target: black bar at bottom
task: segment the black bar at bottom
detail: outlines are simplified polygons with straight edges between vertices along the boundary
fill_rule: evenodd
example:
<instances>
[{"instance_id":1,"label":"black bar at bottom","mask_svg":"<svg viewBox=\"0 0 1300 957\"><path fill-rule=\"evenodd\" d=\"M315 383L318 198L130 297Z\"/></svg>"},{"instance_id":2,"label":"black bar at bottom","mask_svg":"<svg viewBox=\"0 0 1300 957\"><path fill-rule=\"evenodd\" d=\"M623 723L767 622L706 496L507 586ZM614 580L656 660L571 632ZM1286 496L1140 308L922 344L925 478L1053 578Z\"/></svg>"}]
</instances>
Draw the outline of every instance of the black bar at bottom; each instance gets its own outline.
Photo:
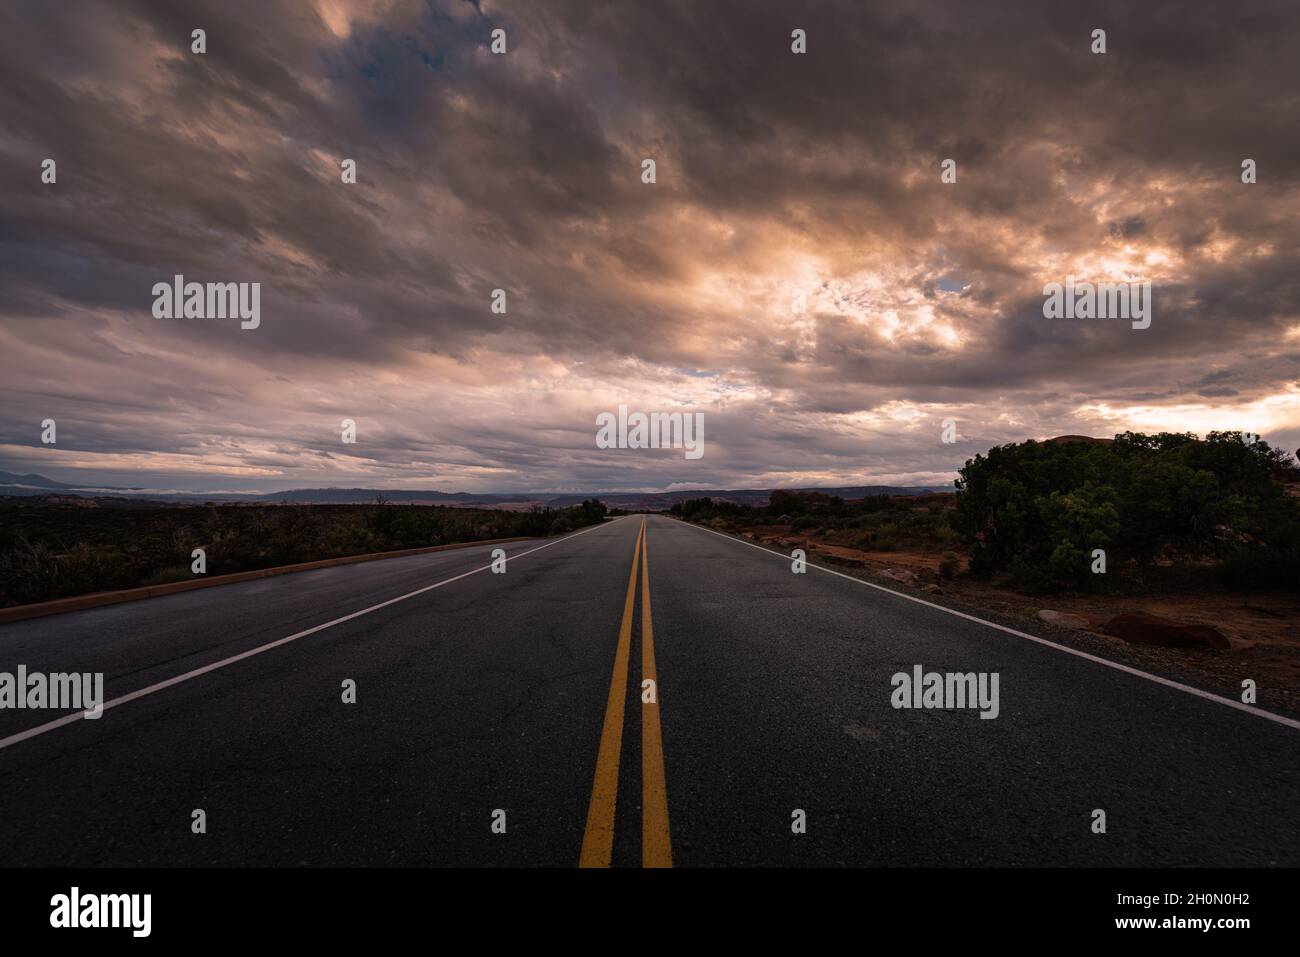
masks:
<instances>
[{"instance_id":1,"label":"black bar at bottom","mask_svg":"<svg viewBox=\"0 0 1300 957\"><path fill-rule=\"evenodd\" d=\"M1127 870L701 870L697 871L457 870L9 870L0 871L0 929L7 944L30 939L94 947L285 942L296 946L411 939L454 946L447 932L470 933L495 946L516 937L525 945L565 939L579 949L644 941L675 948L689 941L676 936L695 925L730 939L772 944L771 935L824 941L827 932L847 932L854 939L904 931L918 946L951 941L1131 940L1136 943L1209 941L1226 946L1284 938L1294 934L1296 871L1197 869Z\"/></svg>"}]
</instances>

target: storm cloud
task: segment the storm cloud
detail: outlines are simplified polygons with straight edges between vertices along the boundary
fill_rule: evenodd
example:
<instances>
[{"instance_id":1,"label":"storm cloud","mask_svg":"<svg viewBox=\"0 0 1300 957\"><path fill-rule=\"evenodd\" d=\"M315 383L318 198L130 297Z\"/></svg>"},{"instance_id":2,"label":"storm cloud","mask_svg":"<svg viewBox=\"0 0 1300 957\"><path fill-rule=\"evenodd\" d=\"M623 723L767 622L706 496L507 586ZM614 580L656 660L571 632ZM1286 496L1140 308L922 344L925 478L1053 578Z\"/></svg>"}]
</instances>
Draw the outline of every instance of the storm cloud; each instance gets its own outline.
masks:
<instances>
[{"instance_id":1,"label":"storm cloud","mask_svg":"<svg viewBox=\"0 0 1300 957\"><path fill-rule=\"evenodd\" d=\"M1062 434L1245 429L1289 450L1300 444L1300 79L1294 63L1300 8L1292 2L1190 3L749 2L321 1L311 2L134 2L9 5L0 11L0 468L78 482L218 489L346 485L508 491L949 482L966 457L1002 442ZM618 408L705 413L705 455L595 448L595 416ZM198 282L261 282L261 325L153 318L151 286L178 273ZM1153 324L1043 318L1043 286L1071 275L1092 282L1152 282ZM44 418L58 421L57 445L40 444ZM341 419L357 421L357 444L340 443ZM41 182L43 159L57 161L57 183ZM356 160L357 183L341 182L343 159ZM806 31L807 53L791 52L792 30ZM939 441L945 419L956 420L957 443ZM1242 160L1255 160L1258 182L1242 183ZM505 30L507 53L490 52L494 29ZM956 160L956 183L941 182L941 162ZM493 289L507 291L506 313L491 311ZM208 52L191 52L191 31L202 28ZM656 183L641 182L643 159L655 159ZM1092 53L1093 30L1106 30L1106 53Z\"/></svg>"}]
</instances>

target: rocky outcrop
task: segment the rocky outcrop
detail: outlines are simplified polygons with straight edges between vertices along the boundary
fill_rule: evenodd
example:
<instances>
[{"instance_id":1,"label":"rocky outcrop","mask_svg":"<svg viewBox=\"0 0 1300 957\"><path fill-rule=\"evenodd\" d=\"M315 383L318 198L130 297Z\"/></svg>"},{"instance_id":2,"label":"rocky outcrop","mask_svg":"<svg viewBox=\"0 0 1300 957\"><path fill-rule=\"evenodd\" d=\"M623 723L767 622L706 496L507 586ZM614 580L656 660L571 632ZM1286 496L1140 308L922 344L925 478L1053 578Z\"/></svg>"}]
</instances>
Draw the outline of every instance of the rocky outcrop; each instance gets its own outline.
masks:
<instances>
[{"instance_id":1,"label":"rocky outcrop","mask_svg":"<svg viewBox=\"0 0 1300 957\"><path fill-rule=\"evenodd\" d=\"M1083 630L1089 630L1092 626L1090 622L1081 616L1042 608L1038 613L1037 617L1044 622L1061 627Z\"/></svg>"},{"instance_id":2,"label":"rocky outcrop","mask_svg":"<svg viewBox=\"0 0 1300 957\"><path fill-rule=\"evenodd\" d=\"M1231 648L1230 640L1215 628L1204 625L1186 624L1151 614L1139 612L1120 614L1109 620L1103 628L1104 633L1137 644L1147 644L1170 647L1193 647L1224 650Z\"/></svg>"},{"instance_id":3,"label":"rocky outcrop","mask_svg":"<svg viewBox=\"0 0 1300 957\"><path fill-rule=\"evenodd\" d=\"M917 586L919 582L918 576L913 572L909 570L897 568L893 568L880 571L880 575L897 583L913 587Z\"/></svg>"}]
</instances>

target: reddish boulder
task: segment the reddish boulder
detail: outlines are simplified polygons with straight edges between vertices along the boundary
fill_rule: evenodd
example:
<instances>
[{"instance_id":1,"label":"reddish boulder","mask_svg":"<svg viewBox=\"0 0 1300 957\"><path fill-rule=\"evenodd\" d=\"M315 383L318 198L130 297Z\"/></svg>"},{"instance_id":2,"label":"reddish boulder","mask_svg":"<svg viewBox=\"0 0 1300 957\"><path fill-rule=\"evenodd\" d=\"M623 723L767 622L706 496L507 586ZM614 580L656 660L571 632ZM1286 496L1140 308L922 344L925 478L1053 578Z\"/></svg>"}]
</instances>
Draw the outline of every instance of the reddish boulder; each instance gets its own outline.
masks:
<instances>
[{"instance_id":1,"label":"reddish boulder","mask_svg":"<svg viewBox=\"0 0 1300 957\"><path fill-rule=\"evenodd\" d=\"M1044 622L1066 628L1081 630L1090 630L1093 626L1087 619L1081 616L1047 609L1043 609L1038 611L1038 618Z\"/></svg>"},{"instance_id":2,"label":"reddish boulder","mask_svg":"<svg viewBox=\"0 0 1300 957\"><path fill-rule=\"evenodd\" d=\"M1102 629L1105 634L1120 638L1130 643L1147 644L1171 647L1194 647L1225 650L1231 647L1229 639L1212 626L1185 624L1158 616L1140 612L1120 614L1109 620Z\"/></svg>"},{"instance_id":3,"label":"reddish boulder","mask_svg":"<svg viewBox=\"0 0 1300 957\"><path fill-rule=\"evenodd\" d=\"M897 568L892 568L881 571L880 575L901 584L913 587L917 586L919 582L918 576L910 570Z\"/></svg>"}]
</instances>

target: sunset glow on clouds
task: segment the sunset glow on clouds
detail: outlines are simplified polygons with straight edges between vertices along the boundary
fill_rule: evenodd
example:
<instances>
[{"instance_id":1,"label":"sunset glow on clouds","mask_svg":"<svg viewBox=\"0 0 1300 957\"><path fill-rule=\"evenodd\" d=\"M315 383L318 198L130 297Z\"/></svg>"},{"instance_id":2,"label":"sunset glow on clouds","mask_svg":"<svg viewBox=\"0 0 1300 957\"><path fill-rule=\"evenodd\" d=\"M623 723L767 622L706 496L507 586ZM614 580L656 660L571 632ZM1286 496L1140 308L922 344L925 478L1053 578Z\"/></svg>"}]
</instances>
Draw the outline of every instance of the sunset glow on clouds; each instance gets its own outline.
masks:
<instances>
[{"instance_id":1,"label":"sunset glow on clouds","mask_svg":"<svg viewBox=\"0 0 1300 957\"><path fill-rule=\"evenodd\" d=\"M208 490L343 485L494 491L948 483L967 457L1000 443L1070 433L1245 428L1288 450L1300 446L1300 87L1292 49L1300 8L1289 3L1025 5L1018 16L968 3L752 3L362 2L178 4L140 1L120 4L71 3L0 11L2 263L0 290L0 468L78 482ZM261 326L153 318L150 287L178 273L197 280L262 282ZM705 412L706 455L595 448L595 416L619 407ZM1044 319L1042 286L1066 278L1153 283L1153 324ZM507 30L509 53L494 57L486 46L493 28ZM40 420L58 420L58 445L40 445ZM1092 28L1108 30L1108 54L1089 53ZM357 445L339 443L340 419L357 421ZM792 28L807 30L809 53L790 54ZM42 158L58 160L57 185L40 183ZM489 311L492 289L508 290L508 314ZM340 183L341 159L357 160L357 184ZM1241 184L1241 160L1256 160L1260 182ZM940 183L942 158L957 159L957 183ZM194 27L207 30L208 53L189 52ZM958 444L939 443L945 418L957 420ZM656 159L657 183L640 182L642 158Z\"/></svg>"}]
</instances>

